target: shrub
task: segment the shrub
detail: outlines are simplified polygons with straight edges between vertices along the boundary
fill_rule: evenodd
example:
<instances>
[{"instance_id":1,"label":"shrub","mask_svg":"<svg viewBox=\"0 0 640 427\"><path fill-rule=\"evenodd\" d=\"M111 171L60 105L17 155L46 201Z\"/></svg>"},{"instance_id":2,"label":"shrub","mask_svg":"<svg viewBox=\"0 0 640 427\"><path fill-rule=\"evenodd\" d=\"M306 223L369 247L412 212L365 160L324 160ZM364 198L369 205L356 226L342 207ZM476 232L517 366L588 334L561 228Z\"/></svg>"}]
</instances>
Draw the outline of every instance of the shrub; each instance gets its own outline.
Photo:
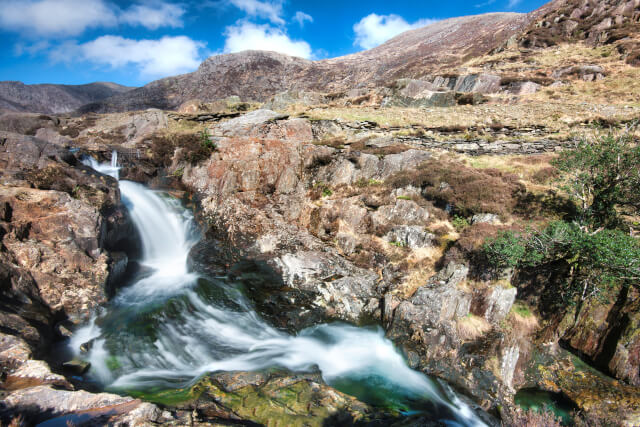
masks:
<instances>
[{"instance_id":1,"label":"shrub","mask_svg":"<svg viewBox=\"0 0 640 427\"><path fill-rule=\"evenodd\" d=\"M562 174L561 185L578 207L580 223L591 228L614 228L620 225L618 210L623 207L640 208L640 146L634 141L631 132L625 132L619 135L608 133L595 138L579 140L574 149L562 152L557 160L552 162Z\"/></svg>"},{"instance_id":2,"label":"shrub","mask_svg":"<svg viewBox=\"0 0 640 427\"><path fill-rule=\"evenodd\" d=\"M438 160L433 159L426 162L415 170L403 171L393 175L386 182L391 186L397 188L403 188L409 185L423 189L426 196L442 205L449 205L454 213L466 217L471 216L475 213L493 213L505 216L513 211L525 190L524 186L518 182L518 177L495 169L476 169L468 167L459 162Z\"/></svg>"},{"instance_id":3,"label":"shrub","mask_svg":"<svg viewBox=\"0 0 640 427\"><path fill-rule=\"evenodd\" d=\"M151 149L154 159L164 166L169 166L172 162L176 149L181 148L181 153L178 161L186 161L192 164L196 164L201 161L208 159L217 147L206 130L203 131L193 134L178 134L156 135L152 138L152 142Z\"/></svg>"},{"instance_id":4,"label":"shrub","mask_svg":"<svg viewBox=\"0 0 640 427\"><path fill-rule=\"evenodd\" d=\"M482 250L490 264L498 268L533 267L560 261L569 265L569 276L558 292L566 302L574 301L578 295L581 301L593 296L605 296L607 288L635 286L640 288L640 241L618 230L601 230L591 232L575 223L557 221L551 223L541 231L532 230L522 233L510 231L501 232L495 237L487 240L483 245Z\"/></svg>"},{"instance_id":5,"label":"shrub","mask_svg":"<svg viewBox=\"0 0 640 427\"><path fill-rule=\"evenodd\" d=\"M456 230L456 231L460 232L467 228L470 224L468 220L466 218L462 217L456 215L452 221L452 224Z\"/></svg>"}]
</instances>

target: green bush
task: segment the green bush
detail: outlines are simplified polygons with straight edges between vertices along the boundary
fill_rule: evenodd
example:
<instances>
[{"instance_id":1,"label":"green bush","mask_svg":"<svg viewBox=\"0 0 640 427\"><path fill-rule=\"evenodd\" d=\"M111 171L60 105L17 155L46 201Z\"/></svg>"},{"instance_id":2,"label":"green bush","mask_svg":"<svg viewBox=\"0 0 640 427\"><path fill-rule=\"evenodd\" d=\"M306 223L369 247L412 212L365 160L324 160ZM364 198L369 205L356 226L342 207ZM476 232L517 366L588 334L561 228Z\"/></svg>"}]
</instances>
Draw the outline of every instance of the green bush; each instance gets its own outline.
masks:
<instances>
[{"instance_id":1,"label":"green bush","mask_svg":"<svg viewBox=\"0 0 640 427\"><path fill-rule=\"evenodd\" d=\"M578 207L580 223L594 229L601 227L614 229L620 225L619 208L629 207L636 210L640 208L640 148L628 131L618 135L610 133L594 138L580 140L573 150L563 151L553 164L561 173L561 185Z\"/></svg>"},{"instance_id":2,"label":"green bush","mask_svg":"<svg viewBox=\"0 0 640 427\"><path fill-rule=\"evenodd\" d=\"M640 240L618 230L600 230L593 232L574 223L555 221L542 230L530 230L524 233L503 232L485 242L482 251L491 265L498 268L531 268L558 261L565 262L569 267L569 275L564 286L559 291L565 300L572 300L578 295L582 300L594 295L604 295L607 289L616 286L635 286L640 288Z\"/></svg>"}]
</instances>

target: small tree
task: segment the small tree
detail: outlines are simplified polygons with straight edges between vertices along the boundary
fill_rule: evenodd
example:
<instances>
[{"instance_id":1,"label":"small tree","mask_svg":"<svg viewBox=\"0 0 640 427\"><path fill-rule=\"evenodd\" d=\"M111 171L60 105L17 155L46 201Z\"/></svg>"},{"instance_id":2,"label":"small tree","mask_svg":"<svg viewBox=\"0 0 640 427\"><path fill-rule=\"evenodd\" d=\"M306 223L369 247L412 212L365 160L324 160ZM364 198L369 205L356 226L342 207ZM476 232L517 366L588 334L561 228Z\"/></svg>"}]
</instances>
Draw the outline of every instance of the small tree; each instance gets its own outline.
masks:
<instances>
[{"instance_id":1,"label":"small tree","mask_svg":"<svg viewBox=\"0 0 640 427\"><path fill-rule=\"evenodd\" d=\"M572 150L563 151L553 165L562 173L562 187L577 204L580 214L579 223L589 228L616 228L619 224L618 208L626 206L636 209L640 208L640 146L633 140L632 131L628 129L617 136L610 132L603 136L581 139Z\"/></svg>"},{"instance_id":2,"label":"small tree","mask_svg":"<svg viewBox=\"0 0 640 427\"><path fill-rule=\"evenodd\" d=\"M574 301L577 296L581 302L592 296L605 295L608 288L620 286L635 286L640 288L640 241L619 230L602 230L595 233L586 231L574 223L556 221L541 230L530 230L525 233L503 232L483 244L483 251L490 264L498 268L533 268L553 262L562 261L568 265L569 271L567 279L563 286L556 290L564 302Z\"/></svg>"}]
</instances>

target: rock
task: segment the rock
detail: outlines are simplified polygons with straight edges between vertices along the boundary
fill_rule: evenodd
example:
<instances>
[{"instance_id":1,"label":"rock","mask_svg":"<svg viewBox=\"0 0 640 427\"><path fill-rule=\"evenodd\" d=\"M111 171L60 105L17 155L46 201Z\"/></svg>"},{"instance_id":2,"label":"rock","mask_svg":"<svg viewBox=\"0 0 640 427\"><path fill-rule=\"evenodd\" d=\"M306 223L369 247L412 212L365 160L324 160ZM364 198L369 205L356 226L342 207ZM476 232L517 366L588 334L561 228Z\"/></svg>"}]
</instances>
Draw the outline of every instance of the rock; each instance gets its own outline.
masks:
<instances>
[{"instance_id":1,"label":"rock","mask_svg":"<svg viewBox=\"0 0 640 427\"><path fill-rule=\"evenodd\" d=\"M87 205L65 193L12 187L0 187L0 204L8 202L12 209L11 230L18 235L12 238L5 236L4 244L19 266L29 270L38 287L40 295L45 303L54 310L64 309L70 316L87 317L91 309L106 301L105 284L108 276L107 257L101 250L103 226L101 215L92 207ZM29 240L24 239L20 234L24 227L28 227Z\"/></svg>"},{"instance_id":2,"label":"rock","mask_svg":"<svg viewBox=\"0 0 640 427\"><path fill-rule=\"evenodd\" d=\"M160 415L160 411L154 405L130 398L106 393L95 394L84 391L71 391L54 389L49 386L38 386L14 391L4 399L4 412L13 416L23 415L27 419L33 420L37 423L42 422L55 416L64 425L66 419L73 420L74 418L64 418L68 414L76 415L87 414L89 418L98 423L102 422L106 424L110 420L115 425L125 425L117 420L122 417L127 417L131 425L147 425L154 422Z\"/></svg>"},{"instance_id":3,"label":"rock","mask_svg":"<svg viewBox=\"0 0 640 427\"><path fill-rule=\"evenodd\" d=\"M386 226L390 224L401 225L410 225L425 226L429 218L429 213L412 200L397 199L394 206L389 205L381 207L371 214L373 228Z\"/></svg>"},{"instance_id":4,"label":"rock","mask_svg":"<svg viewBox=\"0 0 640 427\"><path fill-rule=\"evenodd\" d=\"M237 136L240 132L276 119L284 117L281 115L273 111L266 109L260 109L245 114L240 117L226 121L217 127L223 136Z\"/></svg>"},{"instance_id":5,"label":"rock","mask_svg":"<svg viewBox=\"0 0 640 427\"><path fill-rule=\"evenodd\" d=\"M46 362L39 360L27 360L17 369L8 373L4 382L4 386L10 390L20 389L28 387L43 385L50 385L69 390L73 390L73 386L68 382L64 376L52 373L50 368Z\"/></svg>"},{"instance_id":6,"label":"rock","mask_svg":"<svg viewBox=\"0 0 640 427\"><path fill-rule=\"evenodd\" d=\"M510 347L505 347L502 352L501 356L500 367L500 374L502 379L504 383L509 389L514 390L513 385L513 380L520 354L520 350L518 346L512 346Z\"/></svg>"},{"instance_id":7,"label":"rock","mask_svg":"<svg viewBox=\"0 0 640 427\"><path fill-rule=\"evenodd\" d=\"M526 81L524 82L518 82L510 84L507 90L508 92L519 96L533 94L539 91L542 86L538 84L530 81Z\"/></svg>"},{"instance_id":8,"label":"rock","mask_svg":"<svg viewBox=\"0 0 640 427\"><path fill-rule=\"evenodd\" d=\"M326 96L320 93L304 91L289 90L275 95L271 100L264 104L263 108L271 110L285 110L290 106L294 105L307 106L326 104L328 100Z\"/></svg>"},{"instance_id":9,"label":"rock","mask_svg":"<svg viewBox=\"0 0 640 427\"><path fill-rule=\"evenodd\" d=\"M397 226L392 228L390 232L383 238L389 242L398 242L402 244L402 246L408 247L412 249L419 249L432 247L435 239L435 235L424 231L424 228L420 226Z\"/></svg>"},{"instance_id":10,"label":"rock","mask_svg":"<svg viewBox=\"0 0 640 427\"><path fill-rule=\"evenodd\" d=\"M312 299L312 305L325 312L325 318L360 323L373 314L368 308L369 300L381 298L380 290L377 285L377 275L373 272L355 267L339 257L317 252L299 252L294 254L285 254L272 261L275 269L283 278L285 286L301 291L309 295L307 299Z\"/></svg>"},{"instance_id":11,"label":"rock","mask_svg":"<svg viewBox=\"0 0 640 427\"><path fill-rule=\"evenodd\" d=\"M595 65L577 65L555 70L552 74L553 78L557 79L569 76L576 76L580 78L593 80L598 76L605 76L606 74L605 70L601 66Z\"/></svg>"},{"instance_id":12,"label":"rock","mask_svg":"<svg viewBox=\"0 0 640 427\"><path fill-rule=\"evenodd\" d=\"M457 80L453 90L457 92L469 92L486 94L491 93L495 93L500 90L501 78L500 76L484 73L480 74L476 74L459 77Z\"/></svg>"},{"instance_id":13,"label":"rock","mask_svg":"<svg viewBox=\"0 0 640 427\"><path fill-rule=\"evenodd\" d=\"M513 287L505 288L499 285L477 292L474 298L471 310L474 314L485 318L490 324L497 324L505 318L511 309L515 301L517 293L517 289Z\"/></svg>"},{"instance_id":14,"label":"rock","mask_svg":"<svg viewBox=\"0 0 640 427\"><path fill-rule=\"evenodd\" d=\"M373 408L326 385L318 374L289 374L285 372L275 372L269 375L251 373L234 372L230 373L213 374L203 379L190 390L193 400L184 406L194 407L204 420L212 420L218 417L247 420L251 422L263 424L277 423L281 425L301 426L350 425L355 422L378 423L388 425L396 415L392 412L388 413Z\"/></svg>"},{"instance_id":15,"label":"rock","mask_svg":"<svg viewBox=\"0 0 640 427\"><path fill-rule=\"evenodd\" d=\"M82 360L78 359L74 359L63 363L62 367L70 372L74 375L82 375L90 369L91 364Z\"/></svg>"},{"instance_id":16,"label":"rock","mask_svg":"<svg viewBox=\"0 0 640 427\"><path fill-rule=\"evenodd\" d=\"M526 367L524 387L530 388L535 387L556 393L561 393L570 399L587 417L602 420L607 424L626 426L636 426L640 421L640 390L635 387L622 383L602 374L581 361L577 357L555 345L549 345L535 350Z\"/></svg>"},{"instance_id":17,"label":"rock","mask_svg":"<svg viewBox=\"0 0 640 427\"><path fill-rule=\"evenodd\" d=\"M471 223L474 224L479 224L484 223L491 224L495 225L500 223L499 215L487 213L482 213L480 214L475 214L472 218Z\"/></svg>"},{"instance_id":18,"label":"rock","mask_svg":"<svg viewBox=\"0 0 640 427\"><path fill-rule=\"evenodd\" d=\"M423 80L405 79L401 79L395 82L392 95L385 98L382 103L382 106L412 107L416 108L423 107L446 107L456 105L455 93L448 91L440 91L434 88L434 84Z\"/></svg>"}]
</instances>

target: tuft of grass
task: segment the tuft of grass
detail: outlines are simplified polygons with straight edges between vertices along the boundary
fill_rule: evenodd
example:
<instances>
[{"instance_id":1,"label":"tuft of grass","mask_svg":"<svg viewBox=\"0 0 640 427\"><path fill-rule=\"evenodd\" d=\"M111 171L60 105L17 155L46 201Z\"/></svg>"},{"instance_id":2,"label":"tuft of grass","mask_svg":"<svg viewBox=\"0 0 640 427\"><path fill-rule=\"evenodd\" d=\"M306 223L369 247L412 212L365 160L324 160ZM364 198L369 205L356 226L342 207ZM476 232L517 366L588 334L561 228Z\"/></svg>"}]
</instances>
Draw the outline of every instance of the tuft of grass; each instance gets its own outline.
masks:
<instances>
[{"instance_id":1,"label":"tuft of grass","mask_svg":"<svg viewBox=\"0 0 640 427\"><path fill-rule=\"evenodd\" d=\"M470 313L466 316L458 319L456 323L457 323L458 334L463 341L472 341L482 336L491 330L492 328L488 321L483 318Z\"/></svg>"},{"instance_id":2,"label":"tuft of grass","mask_svg":"<svg viewBox=\"0 0 640 427\"><path fill-rule=\"evenodd\" d=\"M528 306L527 306L523 303L519 301L515 302L517 303L514 303L511 310L523 318L529 318L533 316L534 316Z\"/></svg>"}]
</instances>

